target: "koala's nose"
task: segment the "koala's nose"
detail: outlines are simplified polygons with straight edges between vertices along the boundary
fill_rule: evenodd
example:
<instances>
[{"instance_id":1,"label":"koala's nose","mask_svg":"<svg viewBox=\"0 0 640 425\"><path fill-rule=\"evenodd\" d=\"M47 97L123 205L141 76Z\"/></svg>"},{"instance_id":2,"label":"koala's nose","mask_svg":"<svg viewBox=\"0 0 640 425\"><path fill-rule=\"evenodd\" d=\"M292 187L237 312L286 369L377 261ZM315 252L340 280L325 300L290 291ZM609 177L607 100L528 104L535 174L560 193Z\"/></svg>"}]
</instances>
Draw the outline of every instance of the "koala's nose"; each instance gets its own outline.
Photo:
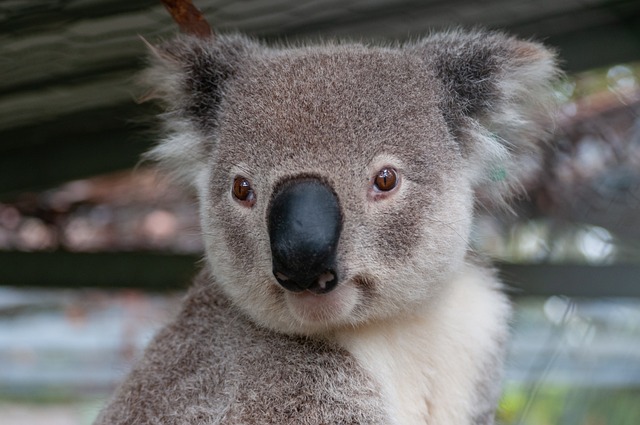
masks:
<instances>
[{"instance_id":1,"label":"koala's nose","mask_svg":"<svg viewBox=\"0 0 640 425\"><path fill-rule=\"evenodd\" d=\"M316 179L302 179L287 182L272 198L268 215L268 223L274 275L280 284L287 290L299 292L307 289L316 293L330 292L338 282L335 265L337 247L340 235L342 222L340 207L337 197L327 185Z\"/></svg>"}]
</instances>

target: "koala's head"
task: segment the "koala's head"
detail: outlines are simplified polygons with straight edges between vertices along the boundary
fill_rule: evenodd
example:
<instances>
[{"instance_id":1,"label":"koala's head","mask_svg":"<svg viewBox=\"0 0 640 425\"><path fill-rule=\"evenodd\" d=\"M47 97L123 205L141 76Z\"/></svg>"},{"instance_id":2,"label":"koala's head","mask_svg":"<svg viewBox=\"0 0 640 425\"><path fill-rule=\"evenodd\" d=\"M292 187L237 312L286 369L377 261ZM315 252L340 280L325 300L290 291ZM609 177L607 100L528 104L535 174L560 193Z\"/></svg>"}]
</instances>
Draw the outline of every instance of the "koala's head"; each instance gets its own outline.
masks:
<instances>
[{"instance_id":1,"label":"koala's head","mask_svg":"<svg viewBox=\"0 0 640 425\"><path fill-rule=\"evenodd\" d=\"M167 110L163 117L168 136L149 153L198 191L206 254L216 282L236 305L260 324L286 333L311 334L397 315L433 298L464 263L477 193L482 192L485 202L497 202L511 192L530 167L550 126L551 82L556 74L553 55L538 44L520 41L499 34L450 32L398 47L380 47L357 44L333 44L311 47L271 48L239 36L208 39L183 37L154 49L154 63L146 75Z\"/></svg>"}]
</instances>

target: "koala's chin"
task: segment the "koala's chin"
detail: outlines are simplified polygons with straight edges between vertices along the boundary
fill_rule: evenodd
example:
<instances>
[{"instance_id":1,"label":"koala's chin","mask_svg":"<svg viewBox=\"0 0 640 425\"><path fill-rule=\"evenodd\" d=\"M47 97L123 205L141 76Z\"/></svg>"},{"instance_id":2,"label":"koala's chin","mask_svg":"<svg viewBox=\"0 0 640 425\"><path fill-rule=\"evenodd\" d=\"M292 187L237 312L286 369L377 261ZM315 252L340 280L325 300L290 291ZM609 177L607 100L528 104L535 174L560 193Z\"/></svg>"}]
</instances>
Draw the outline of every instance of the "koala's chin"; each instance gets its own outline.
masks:
<instances>
[{"instance_id":1,"label":"koala's chin","mask_svg":"<svg viewBox=\"0 0 640 425\"><path fill-rule=\"evenodd\" d=\"M350 322L350 319L356 307L359 303L359 294L357 289L352 284L346 283L340 285L330 292L322 294L318 294L308 291L300 292L296 293L287 291L284 295L286 305L293 319L299 321L301 328L311 332L314 330L324 330Z\"/></svg>"}]
</instances>

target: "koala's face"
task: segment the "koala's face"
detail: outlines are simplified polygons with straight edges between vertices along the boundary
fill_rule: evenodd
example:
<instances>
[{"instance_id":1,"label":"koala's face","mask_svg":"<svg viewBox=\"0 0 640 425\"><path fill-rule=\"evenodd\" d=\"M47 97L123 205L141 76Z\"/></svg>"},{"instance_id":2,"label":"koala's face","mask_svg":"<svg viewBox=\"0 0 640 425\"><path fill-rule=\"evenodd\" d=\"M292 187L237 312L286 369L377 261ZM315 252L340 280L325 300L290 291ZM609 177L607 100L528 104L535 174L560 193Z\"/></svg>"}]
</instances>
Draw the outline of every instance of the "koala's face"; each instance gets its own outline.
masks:
<instances>
[{"instance_id":1,"label":"koala's face","mask_svg":"<svg viewBox=\"0 0 640 425\"><path fill-rule=\"evenodd\" d=\"M240 305L259 322L290 332L313 332L354 323L406 309L429 298L451 271L460 265L465 252L471 213L471 189L461 170L461 152L449 132L435 100L439 97L421 60L387 51L345 51L339 48L329 52L291 52L285 57L266 57L239 72L237 80L227 86L219 120L218 141L206 164L207 178L200 182L203 230L210 261L216 278Z\"/></svg>"},{"instance_id":2,"label":"koala's face","mask_svg":"<svg viewBox=\"0 0 640 425\"><path fill-rule=\"evenodd\" d=\"M479 56L483 60L462 72L476 77L476 85L455 74L458 67L427 44L402 49L378 48L351 45L277 50L223 42L210 48L201 41L182 41L159 53L171 73L156 71L165 98L171 107L169 125L174 133L151 153L190 178L198 190L201 206L201 219L208 260L216 281L235 304L262 325L287 333L312 334L400 314L432 299L461 266L467 251L475 193L483 172L507 151L485 130L480 120L507 107L499 102L500 82L495 74L509 69L488 53ZM527 44L528 50L519 45L521 55L535 56L539 51ZM448 56L460 57L457 45L447 47ZM491 103L496 111L481 110ZM545 72L545 85L552 70ZM529 118L524 112L517 119Z\"/></svg>"}]
</instances>

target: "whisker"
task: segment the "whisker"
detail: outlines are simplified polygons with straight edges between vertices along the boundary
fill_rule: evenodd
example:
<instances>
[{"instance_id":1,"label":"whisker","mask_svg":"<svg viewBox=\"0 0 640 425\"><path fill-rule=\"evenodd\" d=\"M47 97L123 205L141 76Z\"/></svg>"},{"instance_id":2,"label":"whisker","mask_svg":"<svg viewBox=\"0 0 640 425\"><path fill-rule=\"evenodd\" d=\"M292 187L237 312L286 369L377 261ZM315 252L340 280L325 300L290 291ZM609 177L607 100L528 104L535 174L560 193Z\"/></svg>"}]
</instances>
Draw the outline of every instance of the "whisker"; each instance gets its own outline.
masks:
<instances>
[{"instance_id":1,"label":"whisker","mask_svg":"<svg viewBox=\"0 0 640 425\"><path fill-rule=\"evenodd\" d=\"M457 223L466 220L463 218L456 220L450 221L446 221L440 220L430 217L425 217L425 218L431 221L445 226L449 228L468 246L470 245L470 241L469 239L464 237L457 231L453 225Z\"/></svg>"}]
</instances>

